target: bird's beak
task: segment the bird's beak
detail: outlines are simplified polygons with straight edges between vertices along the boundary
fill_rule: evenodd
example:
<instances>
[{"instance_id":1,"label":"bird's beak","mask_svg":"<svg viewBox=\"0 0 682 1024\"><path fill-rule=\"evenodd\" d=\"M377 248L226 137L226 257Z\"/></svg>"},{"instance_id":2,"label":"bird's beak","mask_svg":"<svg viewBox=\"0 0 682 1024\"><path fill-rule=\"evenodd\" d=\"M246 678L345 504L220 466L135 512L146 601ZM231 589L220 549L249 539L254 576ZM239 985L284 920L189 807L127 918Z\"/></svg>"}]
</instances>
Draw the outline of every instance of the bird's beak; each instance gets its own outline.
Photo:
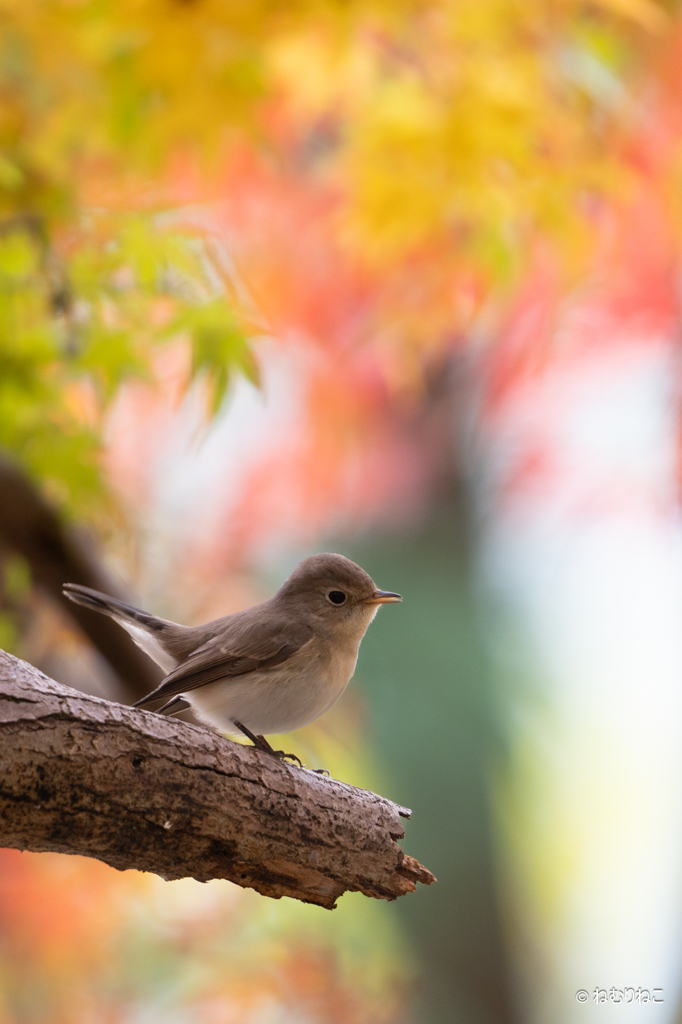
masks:
<instances>
[{"instance_id":1,"label":"bird's beak","mask_svg":"<svg viewBox=\"0 0 682 1024\"><path fill-rule=\"evenodd\" d=\"M402 596L396 593L376 590L370 598L366 599L363 603L371 604L390 603L402 602Z\"/></svg>"}]
</instances>

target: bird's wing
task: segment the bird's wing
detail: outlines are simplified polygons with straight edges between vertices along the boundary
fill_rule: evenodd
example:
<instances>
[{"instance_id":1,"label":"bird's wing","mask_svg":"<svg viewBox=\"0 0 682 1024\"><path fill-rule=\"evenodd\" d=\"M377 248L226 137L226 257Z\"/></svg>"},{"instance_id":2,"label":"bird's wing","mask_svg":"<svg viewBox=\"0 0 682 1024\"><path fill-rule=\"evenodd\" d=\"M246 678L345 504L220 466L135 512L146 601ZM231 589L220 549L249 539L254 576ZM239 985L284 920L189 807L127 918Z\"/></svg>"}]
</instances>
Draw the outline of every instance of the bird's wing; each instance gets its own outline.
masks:
<instances>
[{"instance_id":1,"label":"bird's wing","mask_svg":"<svg viewBox=\"0 0 682 1024\"><path fill-rule=\"evenodd\" d=\"M195 689L214 681L276 666L286 661L312 639L313 631L311 627L299 623L265 622L261 621L235 635L234 628L227 627L195 650L148 695L133 706L139 706L163 697L169 697Z\"/></svg>"}]
</instances>

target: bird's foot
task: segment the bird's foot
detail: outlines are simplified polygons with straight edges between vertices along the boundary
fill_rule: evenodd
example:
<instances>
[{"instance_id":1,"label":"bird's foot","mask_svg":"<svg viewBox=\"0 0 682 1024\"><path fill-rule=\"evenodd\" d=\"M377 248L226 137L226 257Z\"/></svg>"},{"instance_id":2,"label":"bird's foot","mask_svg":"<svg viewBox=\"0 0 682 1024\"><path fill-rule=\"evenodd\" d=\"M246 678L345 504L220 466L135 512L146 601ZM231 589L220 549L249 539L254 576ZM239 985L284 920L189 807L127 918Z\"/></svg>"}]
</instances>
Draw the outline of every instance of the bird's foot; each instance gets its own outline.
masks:
<instances>
[{"instance_id":1,"label":"bird's foot","mask_svg":"<svg viewBox=\"0 0 682 1024\"><path fill-rule=\"evenodd\" d=\"M263 735L258 735L253 733L241 723L236 721L233 724L253 742L255 748L262 752L270 754L280 760L289 759L297 762L300 767L305 767L298 756L291 753L287 753L282 750L276 751Z\"/></svg>"},{"instance_id":2,"label":"bird's foot","mask_svg":"<svg viewBox=\"0 0 682 1024\"><path fill-rule=\"evenodd\" d=\"M300 767L305 767L302 762L298 756L291 753L286 753L280 749L279 751L271 750L270 752L276 757L281 760L290 759L297 762Z\"/></svg>"},{"instance_id":3,"label":"bird's foot","mask_svg":"<svg viewBox=\"0 0 682 1024\"><path fill-rule=\"evenodd\" d=\"M305 769L308 767L305 764L301 762L300 758L296 755L279 751L270 750L272 754L279 759L290 759L296 761L301 768ZM308 770L316 774L322 774L328 777L331 775L327 769L320 768L316 769L307 769Z\"/></svg>"}]
</instances>

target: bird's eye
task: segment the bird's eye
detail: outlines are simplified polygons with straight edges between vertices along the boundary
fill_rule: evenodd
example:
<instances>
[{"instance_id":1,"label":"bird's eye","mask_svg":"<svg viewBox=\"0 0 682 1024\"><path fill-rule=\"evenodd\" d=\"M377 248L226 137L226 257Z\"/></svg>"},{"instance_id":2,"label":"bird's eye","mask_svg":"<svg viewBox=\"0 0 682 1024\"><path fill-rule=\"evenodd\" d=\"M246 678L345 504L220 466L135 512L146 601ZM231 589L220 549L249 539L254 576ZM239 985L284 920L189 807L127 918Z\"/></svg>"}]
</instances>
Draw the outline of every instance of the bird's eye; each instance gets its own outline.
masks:
<instances>
[{"instance_id":1,"label":"bird's eye","mask_svg":"<svg viewBox=\"0 0 682 1024\"><path fill-rule=\"evenodd\" d=\"M333 590L327 595L330 602L335 605L339 605L343 604L346 600L346 594L342 592L337 590Z\"/></svg>"}]
</instances>

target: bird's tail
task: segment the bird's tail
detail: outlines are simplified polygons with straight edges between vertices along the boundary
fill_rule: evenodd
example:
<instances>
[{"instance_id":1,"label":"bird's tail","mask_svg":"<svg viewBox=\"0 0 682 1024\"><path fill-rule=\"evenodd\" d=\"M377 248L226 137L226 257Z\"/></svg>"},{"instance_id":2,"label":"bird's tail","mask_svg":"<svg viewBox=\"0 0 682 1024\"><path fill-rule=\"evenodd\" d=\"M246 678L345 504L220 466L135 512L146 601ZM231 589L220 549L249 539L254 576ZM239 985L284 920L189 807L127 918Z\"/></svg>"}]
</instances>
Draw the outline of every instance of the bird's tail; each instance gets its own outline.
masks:
<instances>
[{"instance_id":1,"label":"bird's tail","mask_svg":"<svg viewBox=\"0 0 682 1024\"><path fill-rule=\"evenodd\" d=\"M63 586L63 594L75 603L115 618L115 619L138 623L145 629L156 631L163 629L164 621L150 614L112 597L85 586L66 582Z\"/></svg>"},{"instance_id":2,"label":"bird's tail","mask_svg":"<svg viewBox=\"0 0 682 1024\"><path fill-rule=\"evenodd\" d=\"M74 602L87 608L110 616L128 633L133 641L167 673L176 667L178 659L177 644L178 634L184 634L186 628L143 611L117 599L82 585L68 583L63 586L63 594Z\"/></svg>"}]
</instances>

